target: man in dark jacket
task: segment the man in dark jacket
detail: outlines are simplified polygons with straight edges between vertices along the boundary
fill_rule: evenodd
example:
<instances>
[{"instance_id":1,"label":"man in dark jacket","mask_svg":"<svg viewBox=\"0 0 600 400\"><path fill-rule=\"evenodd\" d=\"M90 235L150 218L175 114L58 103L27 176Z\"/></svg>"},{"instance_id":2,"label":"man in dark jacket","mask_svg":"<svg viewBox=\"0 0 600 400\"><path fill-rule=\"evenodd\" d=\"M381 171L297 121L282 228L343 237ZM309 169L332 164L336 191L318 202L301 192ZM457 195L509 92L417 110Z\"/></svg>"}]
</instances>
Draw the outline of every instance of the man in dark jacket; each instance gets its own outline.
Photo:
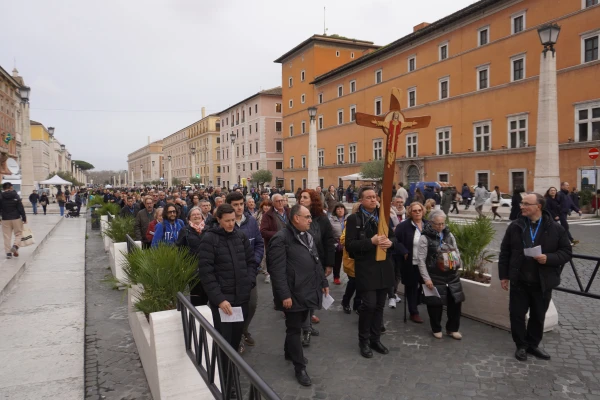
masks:
<instances>
[{"instance_id":1,"label":"man in dark jacket","mask_svg":"<svg viewBox=\"0 0 600 400\"><path fill-rule=\"evenodd\" d=\"M569 226L567 220L568 215L573 211L577 212L581 215L580 209L574 204L569 192L569 182L562 182L560 192L557 196L560 204L561 209L560 216L560 223L566 231L572 246L578 245L579 241L574 239L571 234L569 230Z\"/></svg>"},{"instance_id":2,"label":"man in dark jacket","mask_svg":"<svg viewBox=\"0 0 600 400\"><path fill-rule=\"evenodd\" d=\"M37 205L39 201L39 196L37 192L38 191L34 189L32 193L29 196L29 200L32 205L34 215L37 215Z\"/></svg>"},{"instance_id":3,"label":"man in dark jacket","mask_svg":"<svg viewBox=\"0 0 600 400\"><path fill-rule=\"evenodd\" d=\"M358 197L361 205L358 211L348 217L346 224L346 237L345 248L355 261L355 277L357 289L363 302L359 311L359 346L361 355L367 358L373 358L372 349L382 354L386 354L390 352L380 341L383 312L388 291L395 281L394 266L392 258L392 242L389 237L378 235L379 211L377 204L377 196L373 187L361 187ZM382 261L376 261L376 251L378 246L386 251L386 259ZM393 236L391 229L389 234Z\"/></svg>"},{"instance_id":4,"label":"man in dark jacket","mask_svg":"<svg viewBox=\"0 0 600 400\"><path fill-rule=\"evenodd\" d=\"M264 253L264 242L256 219L249 214L244 212L245 205L244 202L244 195L237 190L228 194L226 198L226 203L231 205L235 211L236 223L236 228L242 231L248 239L256 260L256 265L259 266L262 261ZM244 348L244 343L250 346L254 346L255 342L248 330L251 321L256 311L258 298L256 286L251 289L248 316L244 321L244 327L242 339L238 351L243 354Z\"/></svg>"},{"instance_id":5,"label":"man in dark jacket","mask_svg":"<svg viewBox=\"0 0 600 400\"><path fill-rule=\"evenodd\" d=\"M426 185L425 184L424 191L424 198L426 202L429 199L435 199L435 193L433 188ZM438 203L436 202L436 204L440 204Z\"/></svg>"},{"instance_id":6,"label":"man in dark jacket","mask_svg":"<svg viewBox=\"0 0 600 400\"><path fill-rule=\"evenodd\" d=\"M284 347L284 356L294 364L296 378L302 386L311 386L311 380L306 371L306 365L307 361L304 357L301 339L302 324L308 317L310 309L320 309L322 305L323 293L326 297L329 293L328 283L324 273L313 238L308 232L312 218L308 209L296 203L290 211L290 223L271 238L267 254L267 263L272 279L275 308L284 311L286 318L286 337Z\"/></svg>"},{"instance_id":7,"label":"man in dark jacket","mask_svg":"<svg viewBox=\"0 0 600 400\"><path fill-rule=\"evenodd\" d=\"M23 224L27 222L24 208L21 200L17 193L13 190L13 186L10 182L6 182L2 185L3 191L0 200L0 208L2 220L2 227L4 239L4 245L6 257L10 260L13 256L18 257L19 255L18 251L21 240L23 228ZM13 232L15 236L14 245L10 246Z\"/></svg>"},{"instance_id":8,"label":"man in dark jacket","mask_svg":"<svg viewBox=\"0 0 600 400\"><path fill-rule=\"evenodd\" d=\"M146 233L147 232L149 223L154 219L154 202L152 196L145 196L144 203L145 208L137 212L135 217L134 232L136 241L142 241L142 248L150 248L151 242L147 240Z\"/></svg>"},{"instance_id":9,"label":"man in dark jacket","mask_svg":"<svg viewBox=\"0 0 600 400\"><path fill-rule=\"evenodd\" d=\"M136 217L138 212L139 212L139 206L135 203L134 202L134 198L131 196L127 196L125 205L124 206L121 210L119 214L120 217L127 217L134 218Z\"/></svg>"},{"instance_id":10,"label":"man in dark jacket","mask_svg":"<svg viewBox=\"0 0 600 400\"><path fill-rule=\"evenodd\" d=\"M461 195L463 202L465 206L465 210L468 210L469 207L471 202L472 194L471 196L471 191L467 184L468 183L464 183L461 191Z\"/></svg>"},{"instance_id":11,"label":"man in dark jacket","mask_svg":"<svg viewBox=\"0 0 600 400\"><path fill-rule=\"evenodd\" d=\"M530 194L523 197L521 204L521 216L509 226L502 241L499 259L499 275L503 289L508 290L510 281L510 294L509 307L512 337L517 347L515 357L521 361L525 361L528 353L545 360L550 359L550 355L538 346L542 339L546 312L550 303L553 289L559 285L563 265L571 260L572 252L567 233L562 226L554 222L550 214L544 210L545 200L540 194ZM540 254L532 257L524 255L524 250L541 247ZM525 318L528 311L531 313L526 327Z\"/></svg>"}]
</instances>

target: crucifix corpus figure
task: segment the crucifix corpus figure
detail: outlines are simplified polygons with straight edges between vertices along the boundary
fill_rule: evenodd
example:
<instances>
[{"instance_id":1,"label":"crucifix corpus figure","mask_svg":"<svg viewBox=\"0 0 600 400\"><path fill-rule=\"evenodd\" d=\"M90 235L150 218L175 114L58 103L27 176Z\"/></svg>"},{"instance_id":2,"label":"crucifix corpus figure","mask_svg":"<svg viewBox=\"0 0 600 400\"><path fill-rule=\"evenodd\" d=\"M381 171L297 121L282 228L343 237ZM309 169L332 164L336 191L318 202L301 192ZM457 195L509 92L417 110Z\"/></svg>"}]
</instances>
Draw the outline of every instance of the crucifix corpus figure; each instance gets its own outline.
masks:
<instances>
[{"instance_id":1,"label":"crucifix corpus figure","mask_svg":"<svg viewBox=\"0 0 600 400\"><path fill-rule=\"evenodd\" d=\"M371 115L363 113L356 113L356 122L358 125L372 128L380 128L386 136L386 144L384 162L383 185L382 189L379 219L378 234L388 236L389 228L391 189L392 191L397 145L402 131L408 128L415 129L425 128L429 126L431 118L430 116L413 117L406 118L401 111L400 102L401 91L396 88L392 88L389 111L383 115ZM377 261L385 260L386 256L386 251L378 247L376 257Z\"/></svg>"}]
</instances>

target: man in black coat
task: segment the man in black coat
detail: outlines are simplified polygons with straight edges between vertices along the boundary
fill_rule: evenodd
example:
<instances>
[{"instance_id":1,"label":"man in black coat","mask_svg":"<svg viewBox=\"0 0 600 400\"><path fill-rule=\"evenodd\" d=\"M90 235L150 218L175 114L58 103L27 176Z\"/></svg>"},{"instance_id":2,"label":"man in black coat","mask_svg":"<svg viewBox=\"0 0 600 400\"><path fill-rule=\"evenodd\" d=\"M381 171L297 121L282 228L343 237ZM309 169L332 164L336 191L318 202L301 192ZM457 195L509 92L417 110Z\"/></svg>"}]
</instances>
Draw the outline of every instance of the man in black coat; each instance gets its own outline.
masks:
<instances>
[{"instance_id":1,"label":"man in black coat","mask_svg":"<svg viewBox=\"0 0 600 400\"><path fill-rule=\"evenodd\" d=\"M125 205L124 205L119 214L120 217L127 217L134 218L136 217L138 212L139 212L139 206L134 202L134 198L131 196L127 196Z\"/></svg>"},{"instance_id":2,"label":"man in black coat","mask_svg":"<svg viewBox=\"0 0 600 400\"><path fill-rule=\"evenodd\" d=\"M560 275L564 264L571 260L572 250L567 233L563 227L556 223L548 212L544 210L545 198L537 193L524 196L521 205L521 216L509 226L502 241L499 259L499 277L504 290L508 290L510 281L510 294L509 307L512 337L517 347L515 357L521 361L527 360L527 352L538 358L549 360L551 356L538 346L542 339L546 312L551 301L552 289L560 285ZM525 248L541 247L541 254L534 257L524 255ZM525 318L528 311L531 313L526 327Z\"/></svg>"},{"instance_id":3,"label":"man in black coat","mask_svg":"<svg viewBox=\"0 0 600 400\"><path fill-rule=\"evenodd\" d=\"M5 252L8 259L19 256L18 252L21 241L23 228L23 224L27 222L25 211L21 200L17 193L10 182L5 182L2 186L3 191L0 200L0 208L2 220L2 226ZM15 238L14 244L11 248L11 242L13 231Z\"/></svg>"},{"instance_id":4,"label":"man in black coat","mask_svg":"<svg viewBox=\"0 0 600 400\"><path fill-rule=\"evenodd\" d=\"M575 205L569 193L569 188L570 186L568 182L561 182L561 189L557 196L561 208L560 217L560 223L566 231L570 241L573 246L577 245L579 241L574 239L571 234L569 230L569 226L567 220L568 215L573 211L577 212L581 216L581 212L579 208Z\"/></svg>"},{"instance_id":5,"label":"man in black coat","mask_svg":"<svg viewBox=\"0 0 600 400\"><path fill-rule=\"evenodd\" d=\"M152 196L149 195L144 198L144 204L145 208L137 212L135 217L134 232L136 241L141 241L143 249L150 248L151 242L147 240L146 233L148 229L149 223L154 220L154 202Z\"/></svg>"},{"instance_id":6,"label":"man in black coat","mask_svg":"<svg viewBox=\"0 0 600 400\"><path fill-rule=\"evenodd\" d=\"M279 231L270 239L267 254L267 260L268 270L271 275L272 288L274 296L275 308L284 312L286 316L286 337L284 347L285 358L292 361L294 365L296 378L302 386L311 386L311 380L306 371L307 360L304 358L301 340L302 325L308 316L311 309L320 309L322 305L323 294L328 296L329 292L328 282L324 273L313 238L308 232L312 218L308 209L296 203L290 211L290 223L284 228Z\"/></svg>"},{"instance_id":7,"label":"man in black coat","mask_svg":"<svg viewBox=\"0 0 600 400\"><path fill-rule=\"evenodd\" d=\"M378 235L379 212L376 191L371 187L362 187L358 194L361 205L358 211L348 217L346 224L346 237L345 248L355 261L355 276L356 284L362 303L359 312L359 346L361 355L367 358L373 358L372 349L382 354L386 354L390 352L380 341L383 312L388 291L395 281L394 266L392 256L392 242L389 237ZM385 260L376 262L376 251L378 246L386 251L387 255ZM391 229L389 233L393 236Z\"/></svg>"}]
</instances>

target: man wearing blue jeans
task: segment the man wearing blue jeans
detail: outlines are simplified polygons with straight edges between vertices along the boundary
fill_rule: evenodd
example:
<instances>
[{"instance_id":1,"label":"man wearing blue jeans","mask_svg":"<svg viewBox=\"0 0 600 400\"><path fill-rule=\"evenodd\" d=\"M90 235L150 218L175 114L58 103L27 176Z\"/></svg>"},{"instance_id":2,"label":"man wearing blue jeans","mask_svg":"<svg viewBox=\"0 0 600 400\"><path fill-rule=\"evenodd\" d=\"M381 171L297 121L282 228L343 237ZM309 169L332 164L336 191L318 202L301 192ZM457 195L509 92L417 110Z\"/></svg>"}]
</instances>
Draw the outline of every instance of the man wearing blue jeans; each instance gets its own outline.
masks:
<instances>
[{"instance_id":1,"label":"man wearing blue jeans","mask_svg":"<svg viewBox=\"0 0 600 400\"><path fill-rule=\"evenodd\" d=\"M32 205L34 215L37 215L37 206L39 199L39 195L37 194L37 190L33 190L32 194L30 194L29 199Z\"/></svg>"}]
</instances>

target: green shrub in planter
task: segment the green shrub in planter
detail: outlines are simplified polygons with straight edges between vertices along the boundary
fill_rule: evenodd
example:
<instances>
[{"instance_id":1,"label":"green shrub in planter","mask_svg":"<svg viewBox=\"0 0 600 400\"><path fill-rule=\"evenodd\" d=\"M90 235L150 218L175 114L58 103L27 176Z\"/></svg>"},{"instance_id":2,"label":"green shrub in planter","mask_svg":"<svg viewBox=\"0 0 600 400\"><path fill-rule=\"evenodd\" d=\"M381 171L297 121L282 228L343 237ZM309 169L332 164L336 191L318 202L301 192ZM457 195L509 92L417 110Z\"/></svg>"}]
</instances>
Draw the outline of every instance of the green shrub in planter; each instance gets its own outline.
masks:
<instances>
[{"instance_id":1,"label":"green shrub in planter","mask_svg":"<svg viewBox=\"0 0 600 400\"><path fill-rule=\"evenodd\" d=\"M480 276L485 272L484 268L485 264L492 261L494 255L486 249L496 235L490 218L478 218L473 221L475 222L462 225L457 224L450 221L447 226L455 237L460 254L462 273L463 277L471 279L478 275Z\"/></svg>"},{"instance_id":2,"label":"green shrub in planter","mask_svg":"<svg viewBox=\"0 0 600 400\"><path fill-rule=\"evenodd\" d=\"M138 276L142 261L146 255L150 250L143 250L137 246L132 252L124 254L124 259L121 264L122 270L127 279L122 283L126 286L130 286L138 284L137 277Z\"/></svg>"},{"instance_id":3,"label":"green shrub in planter","mask_svg":"<svg viewBox=\"0 0 600 400\"><path fill-rule=\"evenodd\" d=\"M189 288L195 286L199 281L197 277L197 270L198 262L196 257L185 248L180 248L162 243L159 246L133 253L136 255L130 257L131 262L125 270L128 280L142 286L143 290L137 295L136 310L143 312L147 315L156 312L175 309L177 304L177 293L182 292L189 295Z\"/></svg>"},{"instance_id":4,"label":"green shrub in planter","mask_svg":"<svg viewBox=\"0 0 600 400\"><path fill-rule=\"evenodd\" d=\"M134 231L135 219L132 217L120 217L118 218L114 218L109 222L106 230L104 231L104 235L108 236L113 242L118 243L127 241L126 235L131 235L129 236L134 237Z\"/></svg>"},{"instance_id":5,"label":"green shrub in planter","mask_svg":"<svg viewBox=\"0 0 600 400\"><path fill-rule=\"evenodd\" d=\"M593 196L593 192L590 190L582 190L579 192L580 198L580 206L586 206L591 205Z\"/></svg>"},{"instance_id":6,"label":"green shrub in planter","mask_svg":"<svg viewBox=\"0 0 600 400\"><path fill-rule=\"evenodd\" d=\"M114 217L118 215L120 213L121 209L120 205L115 203L104 203L102 207L97 210L97 212L101 215L107 215L110 211L110 214Z\"/></svg>"},{"instance_id":7,"label":"green shrub in planter","mask_svg":"<svg viewBox=\"0 0 600 400\"><path fill-rule=\"evenodd\" d=\"M102 196L94 195L92 199L88 201L88 205L87 203L88 208L96 204L103 206L105 204Z\"/></svg>"}]
</instances>

